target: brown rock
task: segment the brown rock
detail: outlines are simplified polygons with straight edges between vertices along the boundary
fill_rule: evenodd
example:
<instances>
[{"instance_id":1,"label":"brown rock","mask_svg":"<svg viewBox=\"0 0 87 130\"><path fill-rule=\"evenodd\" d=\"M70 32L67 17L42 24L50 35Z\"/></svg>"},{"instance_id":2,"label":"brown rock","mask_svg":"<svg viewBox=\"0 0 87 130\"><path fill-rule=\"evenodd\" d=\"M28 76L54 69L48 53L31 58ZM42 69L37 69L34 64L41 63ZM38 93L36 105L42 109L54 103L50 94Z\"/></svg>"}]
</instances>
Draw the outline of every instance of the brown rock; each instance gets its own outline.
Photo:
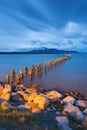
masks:
<instances>
[{"instance_id":1,"label":"brown rock","mask_svg":"<svg viewBox=\"0 0 87 130\"><path fill-rule=\"evenodd\" d=\"M84 127L87 127L87 116L86 116L82 124L83 124Z\"/></svg>"},{"instance_id":2,"label":"brown rock","mask_svg":"<svg viewBox=\"0 0 87 130\"><path fill-rule=\"evenodd\" d=\"M49 99L53 102L57 101L58 99L62 97L62 94L54 90L47 92L46 95L48 98Z\"/></svg>"},{"instance_id":3,"label":"brown rock","mask_svg":"<svg viewBox=\"0 0 87 130\"><path fill-rule=\"evenodd\" d=\"M2 94L0 97L0 101L1 100L9 101L10 99L10 93L4 93L6 94Z\"/></svg>"}]
</instances>

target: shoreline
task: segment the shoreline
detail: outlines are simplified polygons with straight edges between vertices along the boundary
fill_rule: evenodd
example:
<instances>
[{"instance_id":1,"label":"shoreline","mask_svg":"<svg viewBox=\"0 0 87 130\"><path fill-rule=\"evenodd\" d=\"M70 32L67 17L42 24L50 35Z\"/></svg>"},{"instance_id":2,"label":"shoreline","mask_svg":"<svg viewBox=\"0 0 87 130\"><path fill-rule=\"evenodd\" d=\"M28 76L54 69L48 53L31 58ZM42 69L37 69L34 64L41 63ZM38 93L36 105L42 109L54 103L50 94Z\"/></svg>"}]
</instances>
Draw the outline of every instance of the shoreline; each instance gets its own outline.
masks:
<instances>
[{"instance_id":1,"label":"shoreline","mask_svg":"<svg viewBox=\"0 0 87 130\"><path fill-rule=\"evenodd\" d=\"M0 85L0 117L2 117L2 118L0 121L2 121L4 125L5 121L7 122L11 119L15 121L17 124L16 119L16 117L18 121L22 123L26 123L26 120L30 120L33 124L35 119L37 123L37 121L40 123L41 123L40 118L41 118L46 121L48 117L48 122L47 120L48 126L51 119L53 123L54 121L53 129L56 130L54 127L59 128L59 124L60 120L67 120L68 122L66 125L67 128L68 126L68 129L75 130L70 128L73 128L73 123L76 123L75 128L79 127L80 128L83 130L83 128L85 128L87 124L85 125L83 124L84 120L87 120L86 118L87 116L87 94L86 97L81 96L78 92L62 93L54 89L49 90L47 89L40 88L37 84L33 84L33 86L29 88L27 88L22 84L17 85L3 84L5 85ZM63 121L61 125L63 128L63 126L64 122ZM4 117L7 120L4 121ZM39 129L40 124L39 125L37 130ZM45 129L40 129L43 130L47 130ZM68 125L70 122L70 126ZM45 126L44 122L44 120L43 123ZM58 121L58 125L57 123ZM65 125L64 127L65 129Z\"/></svg>"}]
</instances>

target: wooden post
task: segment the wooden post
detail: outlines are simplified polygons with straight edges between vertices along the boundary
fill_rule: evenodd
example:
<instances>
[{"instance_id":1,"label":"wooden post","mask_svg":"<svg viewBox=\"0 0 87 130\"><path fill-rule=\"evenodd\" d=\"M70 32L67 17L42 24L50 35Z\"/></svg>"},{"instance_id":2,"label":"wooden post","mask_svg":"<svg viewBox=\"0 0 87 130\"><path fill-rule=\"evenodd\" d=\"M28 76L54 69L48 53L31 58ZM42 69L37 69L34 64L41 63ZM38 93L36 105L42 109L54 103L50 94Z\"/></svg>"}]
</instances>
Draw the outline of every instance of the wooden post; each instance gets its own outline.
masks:
<instances>
[{"instance_id":1,"label":"wooden post","mask_svg":"<svg viewBox=\"0 0 87 130\"><path fill-rule=\"evenodd\" d=\"M9 83L10 83L10 77L7 73L6 75L6 82Z\"/></svg>"}]
</instances>

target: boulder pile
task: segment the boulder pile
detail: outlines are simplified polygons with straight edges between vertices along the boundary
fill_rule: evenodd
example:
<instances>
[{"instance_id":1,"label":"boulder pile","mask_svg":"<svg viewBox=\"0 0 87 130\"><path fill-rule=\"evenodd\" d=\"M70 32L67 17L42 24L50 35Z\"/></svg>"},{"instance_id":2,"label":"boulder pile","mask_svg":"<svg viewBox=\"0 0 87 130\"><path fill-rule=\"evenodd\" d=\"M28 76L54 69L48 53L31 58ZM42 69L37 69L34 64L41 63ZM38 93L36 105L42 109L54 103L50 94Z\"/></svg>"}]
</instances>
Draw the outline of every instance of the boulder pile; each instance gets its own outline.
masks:
<instances>
[{"instance_id":1,"label":"boulder pile","mask_svg":"<svg viewBox=\"0 0 87 130\"><path fill-rule=\"evenodd\" d=\"M55 118L58 123L58 125L60 128L60 130L73 130L73 126L74 127L76 128L77 126L83 128L87 127L87 101L85 97L85 96L80 95L79 92L71 92L64 94L61 93L55 90L48 90L50 91L41 88L36 84L32 85L32 87L30 88L25 87L23 84L16 85L10 84L3 84L5 85L0 84L0 111L3 111L1 112L8 110L17 109L18 111L27 110L31 111L33 113L49 112L53 112L53 110L56 114L56 116Z\"/></svg>"}]
</instances>

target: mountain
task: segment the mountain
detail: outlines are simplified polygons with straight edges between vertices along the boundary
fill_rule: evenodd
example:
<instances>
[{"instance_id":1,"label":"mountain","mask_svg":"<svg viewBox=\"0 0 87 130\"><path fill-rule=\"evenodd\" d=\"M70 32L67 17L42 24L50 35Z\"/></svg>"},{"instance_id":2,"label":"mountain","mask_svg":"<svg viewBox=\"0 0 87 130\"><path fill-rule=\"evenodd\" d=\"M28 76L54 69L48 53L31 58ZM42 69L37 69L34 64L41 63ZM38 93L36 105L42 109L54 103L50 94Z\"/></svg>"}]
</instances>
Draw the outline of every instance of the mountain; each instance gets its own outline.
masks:
<instances>
[{"instance_id":1,"label":"mountain","mask_svg":"<svg viewBox=\"0 0 87 130\"><path fill-rule=\"evenodd\" d=\"M73 53L79 53L76 51L62 50L54 49L56 48L52 48L40 47L42 48L38 48L32 49L34 48L28 49L18 49L17 51L5 52L0 52L0 54L60 54Z\"/></svg>"}]
</instances>

